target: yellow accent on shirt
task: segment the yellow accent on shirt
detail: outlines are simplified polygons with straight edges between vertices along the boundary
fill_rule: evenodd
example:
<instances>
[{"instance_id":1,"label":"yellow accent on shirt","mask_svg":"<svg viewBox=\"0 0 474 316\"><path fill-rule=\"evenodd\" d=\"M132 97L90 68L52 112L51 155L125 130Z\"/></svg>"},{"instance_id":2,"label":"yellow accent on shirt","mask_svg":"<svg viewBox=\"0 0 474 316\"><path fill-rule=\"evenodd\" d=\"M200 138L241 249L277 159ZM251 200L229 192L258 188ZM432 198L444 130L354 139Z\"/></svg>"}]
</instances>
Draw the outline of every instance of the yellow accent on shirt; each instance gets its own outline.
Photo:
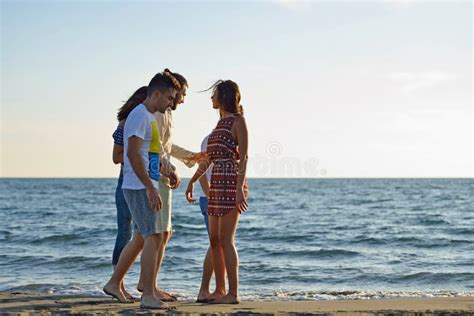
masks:
<instances>
[{"instance_id":1,"label":"yellow accent on shirt","mask_svg":"<svg viewBox=\"0 0 474 316\"><path fill-rule=\"evenodd\" d=\"M160 135L158 127L156 120L152 120L154 121L150 121L151 133L151 140L149 150L150 153L155 153L159 154L161 151L160 145L161 143L160 139Z\"/></svg>"}]
</instances>

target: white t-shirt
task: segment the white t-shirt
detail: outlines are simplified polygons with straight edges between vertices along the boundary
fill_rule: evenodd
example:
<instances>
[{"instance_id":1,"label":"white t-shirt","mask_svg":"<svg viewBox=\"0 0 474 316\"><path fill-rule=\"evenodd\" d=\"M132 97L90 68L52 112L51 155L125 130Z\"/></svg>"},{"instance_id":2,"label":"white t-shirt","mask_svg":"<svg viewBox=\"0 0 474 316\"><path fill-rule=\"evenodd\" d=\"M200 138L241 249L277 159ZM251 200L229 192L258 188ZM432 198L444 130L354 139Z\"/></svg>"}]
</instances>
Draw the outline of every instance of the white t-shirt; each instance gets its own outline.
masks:
<instances>
[{"instance_id":1,"label":"white t-shirt","mask_svg":"<svg viewBox=\"0 0 474 316\"><path fill-rule=\"evenodd\" d=\"M124 128L124 155L123 180L122 189L132 189L137 190L146 188L136 175L131 165L127 154L129 137L135 136L145 140L140 151L145 166L155 188L158 188L159 170L159 155L161 150L159 129L154 115L148 111L144 104L141 104L131 111L126 120Z\"/></svg>"}]
</instances>

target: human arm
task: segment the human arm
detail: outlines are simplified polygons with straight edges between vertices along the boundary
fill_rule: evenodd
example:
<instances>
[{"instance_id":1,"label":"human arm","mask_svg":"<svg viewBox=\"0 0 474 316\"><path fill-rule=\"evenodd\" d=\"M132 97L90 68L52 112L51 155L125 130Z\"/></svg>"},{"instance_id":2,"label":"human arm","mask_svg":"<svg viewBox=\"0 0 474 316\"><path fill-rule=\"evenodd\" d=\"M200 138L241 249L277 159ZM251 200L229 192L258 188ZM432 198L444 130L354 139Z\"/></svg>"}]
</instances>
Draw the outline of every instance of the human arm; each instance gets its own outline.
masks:
<instances>
[{"instance_id":1,"label":"human arm","mask_svg":"<svg viewBox=\"0 0 474 316\"><path fill-rule=\"evenodd\" d=\"M196 153L183 148L177 145L173 144L172 143L171 150L171 156L179 160L184 163L187 167L191 168L192 167L196 164L196 162L194 158L196 155Z\"/></svg>"},{"instance_id":2,"label":"human arm","mask_svg":"<svg viewBox=\"0 0 474 316\"><path fill-rule=\"evenodd\" d=\"M181 180L176 170L176 167L170 163L169 165L164 164L162 165L160 170L163 175L169 179L171 188L173 189L177 189L180 185L181 184Z\"/></svg>"},{"instance_id":3,"label":"human arm","mask_svg":"<svg viewBox=\"0 0 474 316\"><path fill-rule=\"evenodd\" d=\"M124 150L123 135L123 129L125 122L123 119L122 121L120 121L116 130L113 135L114 140L113 153L113 160L114 164L124 163L123 162L123 154Z\"/></svg>"},{"instance_id":4,"label":"human arm","mask_svg":"<svg viewBox=\"0 0 474 316\"><path fill-rule=\"evenodd\" d=\"M123 156L124 148L122 145L114 144L113 149L113 160L114 164L118 164L123 163Z\"/></svg>"},{"instance_id":5,"label":"human arm","mask_svg":"<svg viewBox=\"0 0 474 316\"><path fill-rule=\"evenodd\" d=\"M157 211L161 209L162 205L161 198L153 184L153 183L149 176L143 159L141 155L140 150L143 146L144 140L139 137L135 136L131 136L128 140L127 156L134 171L136 175L145 187L147 194L150 208Z\"/></svg>"},{"instance_id":6,"label":"human arm","mask_svg":"<svg viewBox=\"0 0 474 316\"><path fill-rule=\"evenodd\" d=\"M178 188L181 182L181 181L176 171L176 168L171 161L171 150L172 146L171 137L172 120L171 111L166 110L165 113L157 112L154 114L158 127L160 135L160 146L161 150L160 161L161 165L160 169L160 173L165 177L169 179L169 184L172 189Z\"/></svg>"},{"instance_id":7,"label":"human arm","mask_svg":"<svg viewBox=\"0 0 474 316\"><path fill-rule=\"evenodd\" d=\"M239 148L239 153L240 159L239 164L239 168L237 176L236 197L236 206L239 212L241 213L246 211L248 207L245 197L244 192L244 185L246 177L247 164L248 158L248 132L246 122L244 117L240 117L235 121L233 128L233 133L237 141Z\"/></svg>"},{"instance_id":8,"label":"human arm","mask_svg":"<svg viewBox=\"0 0 474 316\"><path fill-rule=\"evenodd\" d=\"M166 154L165 153L162 157L161 162L161 166L160 171L162 175L168 178L169 178L171 188L173 189L177 189L180 185L181 184L181 180L176 170L176 168L171 162L169 158L170 156Z\"/></svg>"},{"instance_id":9,"label":"human arm","mask_svg":"<svg viewBox=\"0 0 474 316\"><path fill-rule=\"evenodd\" d=\"M207 177L203 176L202 175L199 179L200 184L203 191L206 197L209 198L209 192L210 188L209 183Z\"/></svg>"},{"instance_id":10,"label":"human arm","mask_svg":"<svg viewBox=\"0 0 474 316\"><path fill-rule=\"evenodd\" d=\"M211 163L209 159L208 158L204 158L200 160L199 159L199 163L198 168L193 176L190 180L187 187L186 193L186 197L188 201L188 202L193 203L196 201L193 197L193 194L194 184L197 180L201 178L201 177L206 171L209 167ZM207 178L206 181L207 183Z\"/></svg>"}]
</instances>

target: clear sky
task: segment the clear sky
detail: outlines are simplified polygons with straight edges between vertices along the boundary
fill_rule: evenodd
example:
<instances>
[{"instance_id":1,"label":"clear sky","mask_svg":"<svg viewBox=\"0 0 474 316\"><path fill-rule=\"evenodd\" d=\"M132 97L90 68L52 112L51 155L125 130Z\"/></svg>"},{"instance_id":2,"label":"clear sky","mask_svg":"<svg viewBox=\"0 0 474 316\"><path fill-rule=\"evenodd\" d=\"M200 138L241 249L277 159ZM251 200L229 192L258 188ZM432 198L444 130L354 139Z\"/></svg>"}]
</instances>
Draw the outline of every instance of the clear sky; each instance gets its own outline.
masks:
<instances>
[{"instance_id":1,"label":"clear sky","mask_svg":"<svg viewBox=\"0 0 474 316\"><path fill-rule=\"evenodd\" d=\"M225 2L47 1L1 1L1 177L116 177L119 169L111 160L112 134L116 126L115 112L135 89L148 83L153 75L167 67L186 76L191 85L186 101L174 114L174 143L198 151L202 139L215 125L219 116L211 107L210 94L197 92L209 87L216 79L232 79L240 85L250 136L249 177L473 177L472 44L472 2L393 1L375 2L323 2L267 1ZM182 176L192 176L192 170L179 165Z\"/></svg>"}]
</instances>

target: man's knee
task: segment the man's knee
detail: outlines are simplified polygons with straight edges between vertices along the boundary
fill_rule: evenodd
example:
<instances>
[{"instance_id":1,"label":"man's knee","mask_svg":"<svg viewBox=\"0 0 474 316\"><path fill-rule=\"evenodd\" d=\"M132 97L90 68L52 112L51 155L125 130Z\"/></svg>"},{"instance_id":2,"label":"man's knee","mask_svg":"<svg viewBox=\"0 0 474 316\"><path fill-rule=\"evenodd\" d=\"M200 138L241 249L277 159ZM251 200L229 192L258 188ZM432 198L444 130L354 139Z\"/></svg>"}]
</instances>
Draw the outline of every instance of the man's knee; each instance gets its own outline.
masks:
<instances>
[{"instance_id":1,"label":"man's knee","mask_svg":"<svg viewBox=\"0 0 474 316\"><path fill-rule=\"evenodd\" d=\"M158 234L153 234L145 238L145 241L148 242L152 243L154 246L159 247L160 245L163 241L163 234L161 233L156 233Z\"/></svg>"},{"instance_id":2,"label":"man's knee","mask_svg":"<svg viewBox=\"0 0 474 316\"><path fill-rule=\"evenodd\" d=\"M135 244L133 245L139 246L143 246L144 242L144 239L142 235L138 233L135 233L132 238L131 242Z\"/></svg>"}]
</instances>

